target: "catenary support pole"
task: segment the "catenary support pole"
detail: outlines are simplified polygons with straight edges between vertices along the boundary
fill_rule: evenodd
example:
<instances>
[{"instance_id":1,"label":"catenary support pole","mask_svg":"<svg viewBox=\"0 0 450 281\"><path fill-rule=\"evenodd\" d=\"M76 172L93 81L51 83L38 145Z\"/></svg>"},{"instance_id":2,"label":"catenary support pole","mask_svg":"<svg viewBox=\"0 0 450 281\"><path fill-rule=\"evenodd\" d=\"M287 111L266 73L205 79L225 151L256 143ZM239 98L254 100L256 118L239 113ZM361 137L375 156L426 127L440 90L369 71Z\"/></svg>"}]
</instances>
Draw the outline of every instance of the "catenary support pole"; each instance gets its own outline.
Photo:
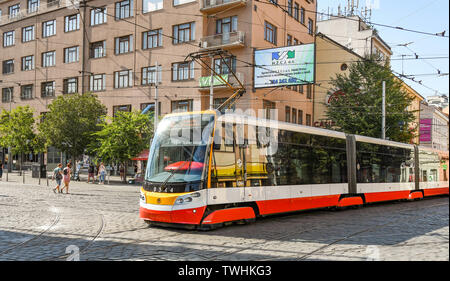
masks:
<instances>
[{"instance_id":1,"label":"catenary support pole","mask_svg":"<svg viewBox=\"0 0 450 281\"><path fill-rule=\"evenodd\" d=\"M382 83L382 139L385 139L386 137L385 132L386 128L386 83L384 80Z\"/></svg>"}]
</instances>

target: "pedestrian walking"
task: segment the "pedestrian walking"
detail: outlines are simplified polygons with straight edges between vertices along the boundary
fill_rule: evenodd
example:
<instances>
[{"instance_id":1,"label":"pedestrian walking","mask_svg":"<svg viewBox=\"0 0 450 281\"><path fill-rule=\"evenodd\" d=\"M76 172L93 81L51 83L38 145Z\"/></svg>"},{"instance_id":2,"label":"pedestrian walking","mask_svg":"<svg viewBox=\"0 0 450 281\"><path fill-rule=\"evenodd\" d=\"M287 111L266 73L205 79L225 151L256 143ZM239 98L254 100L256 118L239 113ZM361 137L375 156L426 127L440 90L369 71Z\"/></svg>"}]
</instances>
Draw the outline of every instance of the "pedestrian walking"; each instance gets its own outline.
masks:
<instances>
[{"instance_id":1,"label":"pedestrian walking","mask_svg":"<svg viewBox=\"0 0 450 281\"><path fill-rule=\"evenodd\" d=\"M69 192L69 185L71 177L72 172L71 167L71 163L69 163L68 162L67 167L64 168L63 172L64 186L61 190L60 192L63 193L63 190L66 189L66 194L70 193Z\"/></svg>"},{"instance_id":2,"label":"pedestrian walking","mask_svg":"<svg viewBox=\"0 0 450 281\"><path fill-rule=\"evenodd\" d=\"M100 183L105 184L106 169L103 162L102 162L99 167L99 174L100 176L99 181L99 185Z\"/></svg>"},{"instance_id":3,"label":"pedestrian walking","mask_svg":"<svg viewBox=\"0 0 450 281\"><path fill-rule=\"evenodd\" d=\"M89 164L88 173L88 179L87 183L91 182L90 181L90 178L92 178L92 183L95 183L95 175L94 177L95 168L94 164L92 162Z\"/></svg>"},{"instance_id":4,"label":"pedestrian walking","mask_svg":"<svg viewBox=\"0 0 450 281\"><path fill-rule=\"evenodd\" d=\"M63 176L62 165L60 162L55 169L53 171L52 180L56 180L56 187L52 189L55 193L57 192L59 193L60 191L61 183Z\"/></svg>"},{"instance_id":5,"label":"pedestrian walking","mask_svg":"<svg viewBox=\"0 0 450 281\"><path fill-rule=\"evenodd\" d=\"M121 162L119 169L121 180L121 181L125 181L125 169L123 164Z\"/></svg>"},{"instance_id":6,"label":"pedestrian walking","mask_svg":"<svg viewBox=\"0 0 450 281\"><path fill-rule=\"evenodd\" d=\"M0 161L0 181L2 181L3 169L4 166L3 165L2 161Z\"/></svg>"}]
</instances>

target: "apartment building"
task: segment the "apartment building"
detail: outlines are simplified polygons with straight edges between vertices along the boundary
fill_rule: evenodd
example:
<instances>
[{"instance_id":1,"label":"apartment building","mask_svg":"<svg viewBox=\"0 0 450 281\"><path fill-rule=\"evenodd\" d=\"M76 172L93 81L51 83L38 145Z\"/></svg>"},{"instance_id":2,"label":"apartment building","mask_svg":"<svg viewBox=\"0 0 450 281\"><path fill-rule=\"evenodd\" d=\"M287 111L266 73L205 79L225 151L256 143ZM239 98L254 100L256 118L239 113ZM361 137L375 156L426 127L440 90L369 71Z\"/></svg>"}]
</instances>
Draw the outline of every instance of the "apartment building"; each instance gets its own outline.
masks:
<instances>
[{"instance_id":1,"label":"apartment building","mask_svg":"<svg viewBox=\"0 0 450 281\"><path fill-rule=\"evenodd\" d=\"M317 22L317 31L327 36L340 44L356 53L362 57L378 54L383 59L389 59L393 54L389 45L379 36L378 32L369 25L358 15L352 15L354 16L342 17L344 16L335 17L331 16L331 18Z\"/></svg>"},{"instance_id":2,"label":"apartment building","mask_svg":"<svg viewBox=\"0 0 450 281\"><path fill-rule=\"evenodd\" d=\"M1 108L29 105L35 109L36 115L47 111L47 106L58 95L76 93L95 92L106 106L110 116L117 111L140 110L155 103L155 81L158 88L159 106L161 116L176 110L203 110L209 108L210 86L203 77L209 77L211 72L196 63L185 59L189 53L219 48L226 50L231 54L227 61L248 92L236 103L236 108L249 109L278 109L280 113L277 119L312 124L312 109L313 89L312 85L277 89L253 89L253 50L314 42L316 1L312 0L120 0L113 1L93 0L76 5L80 1L46 0L0 0L0 22L2 71L0 75L2 98ZM219 84L213 86L215 105L219 104L233 93L227 88ZM229 74L230 70L218 58L210 58L208 63L213 63L218 74ZM230 83L237 84L233 75L226 75Z\"/></svg>"},{"instance_id":3,"label":"apartment building","mask_svg":"<svg viewBox=\"0 0 450 281\"><path fill-rule=\"evenodd\" d=\"M0 75L0 86L2 98L0 109L7 109L26 104L34 108L36 118L48 110L48 105L59 95L90 92L96 93L103 104L107 107L108 115L113 117L116 112L148 109L153 110L155 105L155 87L158 86L158 104L160 116L176 111L190 111L210 109L210 71L197 63L186 59L189 53L222 48L230 53L226 61L246 89L245 95L236 103L235 109L252 110L259 116L307 125L312 125L313 120L312 109L314 94L312 85L308 85L270 89L253 89L253 62L255 50L301 44L314 43L317 1L310 0L111 0L0 0L0 60L2 64ZM226 65L218 57L207 58L207 64L213 64L215 71L234 85L238 83ZM219 105L233 92L220 83L213 83L213 106ZM50 147L45 162L50 165L62 161L63 154ZM279 113L275 117L271 109L277 109Z\"/></svg>"}]
</instances>

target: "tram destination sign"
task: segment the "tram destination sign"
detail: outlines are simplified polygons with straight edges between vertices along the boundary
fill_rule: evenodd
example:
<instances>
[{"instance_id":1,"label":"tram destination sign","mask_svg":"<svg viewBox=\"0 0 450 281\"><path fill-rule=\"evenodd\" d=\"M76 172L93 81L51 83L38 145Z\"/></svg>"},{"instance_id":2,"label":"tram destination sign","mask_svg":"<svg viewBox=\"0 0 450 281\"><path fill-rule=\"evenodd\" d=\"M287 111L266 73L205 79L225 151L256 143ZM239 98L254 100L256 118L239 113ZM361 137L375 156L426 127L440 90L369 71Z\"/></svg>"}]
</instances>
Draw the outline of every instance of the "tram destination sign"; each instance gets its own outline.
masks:
<instances>
[{"instance_id":1,"label":"tram destination sign","mask_svg":"<svg viewBox=\"0 0 450 281\"><path fill-rule=\"evenodd\" d=\"M262 88L288 86L310 84L314 83L315 52L315 48L314 44L302 44L304 45L299 45L277 48L259 50L255 51L254 82L254 88Z\"/></svg>"}]
</instances>

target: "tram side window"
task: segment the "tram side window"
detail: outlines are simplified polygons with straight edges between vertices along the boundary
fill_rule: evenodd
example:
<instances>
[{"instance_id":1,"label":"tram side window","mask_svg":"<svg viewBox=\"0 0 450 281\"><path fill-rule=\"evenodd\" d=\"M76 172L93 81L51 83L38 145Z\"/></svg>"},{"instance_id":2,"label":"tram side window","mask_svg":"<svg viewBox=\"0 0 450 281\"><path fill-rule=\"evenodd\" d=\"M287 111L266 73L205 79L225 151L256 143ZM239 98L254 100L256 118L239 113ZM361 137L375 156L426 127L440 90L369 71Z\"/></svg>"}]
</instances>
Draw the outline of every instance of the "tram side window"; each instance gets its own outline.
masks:
<instances>
[{"instance_id":1,"label":"tram side window","mask_svg":"<svg viewBox=\"0 0 450 281\"><path fill-rule=\"evenodd\" d=\"M235 137L231 126L225 126L225 122L221 128L216 129L212 158L211 169L211 184L213 188L226 187L233 187L236 181L236 177L235 146Z\"/></svg>"},{"instance_id":2,"label":"tram side window","mask_svg":"<svg viewBox=\"0 0 450 281\"><path fill-rule=\"evenodd\" d=\"M412 182L414 178L413 169L411 169L413 164L413 152L411 149L401 148L375 144L358 142L357 145L357 177L358 183L389 183Z\"/></svg>"},{"instance_id":3,"label":"tram side window","mask_svg":"<svg viewBox=\"0 0 450 281\"><path fill-rule=\"evenodd\" d=\"M438 172L441 168L440 162L441 162L438 154L432 151L420 150L419 153L419 165L421 172L421 181L424 182L436 182L440 181L439 176L439 172Z\"/></svg>"},{"instance_id":4,"label":"tram side window","mask_svg":"<svg viewBox=\"0 0 450 281\"><path fill-rule=\"evenodd\" d=\"M346 145L345 140L302 133L286 131L281 130L279 133L279 142L277 152L269 157L269 163L273 164L274 168L271 176L267 177L271 180L271 185L290 185L313 184L343 183L347 182Z\"/></svg>"}]
</instances>

